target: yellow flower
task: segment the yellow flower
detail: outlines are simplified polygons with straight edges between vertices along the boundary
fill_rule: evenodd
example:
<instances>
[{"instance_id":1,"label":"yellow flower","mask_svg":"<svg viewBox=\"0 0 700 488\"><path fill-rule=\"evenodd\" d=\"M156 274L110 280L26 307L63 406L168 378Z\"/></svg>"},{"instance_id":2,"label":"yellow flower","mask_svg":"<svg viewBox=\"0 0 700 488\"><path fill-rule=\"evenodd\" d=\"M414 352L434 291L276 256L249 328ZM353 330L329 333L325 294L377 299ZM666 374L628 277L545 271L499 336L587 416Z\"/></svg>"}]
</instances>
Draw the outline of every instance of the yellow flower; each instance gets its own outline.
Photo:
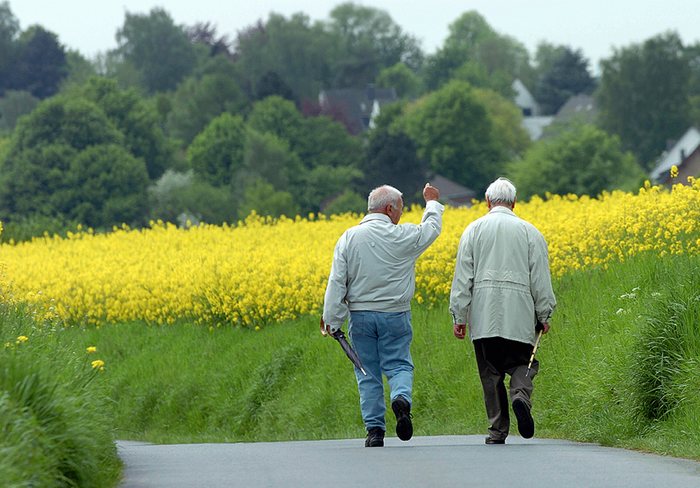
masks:
<instances>
[{"instance_id":1,"label":"yellow flower","mask_svg":"<svg viewBox=\"0 0 700 488\"><path fill-rule=\"evenodd\" d=\"M677 165L673 165L670 170L670 177L672 178L676 178L678 175L679 171Z\"/></svg>"},{"instance_id":2,"label":"yellow flower","mask_svg":"<svg viewBox=\"0 0 700 488\"><path fill-rule=\"evenodd\" d=\"M86 350L87 353L90 354L97 352L97 348L94 346L88 346Z\"/></svg>"},{"instance_id":3,"label":"yellow flower","mask_svg":"<svg viewBox=\"0 0 700 488\"><path fill-rule=\"evenodd\" d=\"M104 370L104 366L105 364L103 360L99 360L99 359L91 362L91 365L93 369L95 369Z\"/></svg>"},{"instance_id":4,"label":"yellow flower","mask_svg":"<svg viewBox=\"0 0 700 488\"><path fill-rule=\"evenodd\" d=\"M27 342L29 339L27 336L21 335L17 337L16 343L19 344Z\"/></svg>"}]
</instances>

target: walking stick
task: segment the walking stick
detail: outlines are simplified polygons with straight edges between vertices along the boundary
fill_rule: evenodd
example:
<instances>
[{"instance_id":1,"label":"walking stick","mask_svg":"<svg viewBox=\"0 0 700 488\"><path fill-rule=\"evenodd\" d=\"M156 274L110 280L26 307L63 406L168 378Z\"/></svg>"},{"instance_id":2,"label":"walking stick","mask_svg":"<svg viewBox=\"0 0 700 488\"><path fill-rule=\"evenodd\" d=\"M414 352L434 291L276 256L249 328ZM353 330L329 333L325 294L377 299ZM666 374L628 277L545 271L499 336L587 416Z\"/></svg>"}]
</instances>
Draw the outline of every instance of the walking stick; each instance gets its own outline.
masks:
<instances>
[{"instance_id":1,"label":"walking stick","mask_svg":"<svg viewBox=\"0 0 700 488\"><path fill-rule=\"evenodd\" d=\"M538 330L538 334L536 340L529 362L526 374L525 376L528 377L531 369L532 364L534 360L536 352L538 348L541 337L543 333L544 327L542 323L538 320L536 327L536 330Z\"/></svg>"}]
</instances>

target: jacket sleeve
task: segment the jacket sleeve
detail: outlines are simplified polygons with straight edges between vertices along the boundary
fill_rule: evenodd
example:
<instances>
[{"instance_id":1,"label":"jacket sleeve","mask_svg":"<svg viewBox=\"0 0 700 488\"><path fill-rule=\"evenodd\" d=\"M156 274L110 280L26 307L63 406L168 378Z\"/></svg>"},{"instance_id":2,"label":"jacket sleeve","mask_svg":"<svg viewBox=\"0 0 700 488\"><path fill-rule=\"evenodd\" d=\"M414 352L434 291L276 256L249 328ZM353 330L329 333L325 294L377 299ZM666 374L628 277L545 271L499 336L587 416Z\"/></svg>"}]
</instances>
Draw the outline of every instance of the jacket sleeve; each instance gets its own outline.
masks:
<instances>
[{"instance_id":1,"label":"jacket sleeve","mask_svg":"<svg viewBox=\"0 0 700 488\"><path fill-rule=\"evenodd\" d=\"M346 234L342 234L335 247L331 269L325 293L323 313L323 321L334 331L341 328L350 313L346 302L347 284Z\"/></svg>"},{"instance_id":2,"label":"jacket sleeve","mask_svg":"<svg viewBox=\"0 0 700 488\"><path fill-rule=\"evenodd\" d=\"M433 200L427 202L420 224L415 226L416 232L416 237L414 249L414 253L416 257L420 256L437 238L440 235L442 226L442 215L444 211L444 206L437 201ZM415 224L405 224L413 226Z\"/></svg>"},{"instance_id":3,"label":"jacket sleeve","mask_svg":"<svg viewBox=\"0 0 700 488\"><path fill-rule=\"evenodd\" d=\"M473 247L471 227L468 227L461 237L456 260L455 268L450 297L450 304L449 308L455 324L467 324L468 313L472 297L472 290L474 278L474 272Z\"/></svg>"},{"instance_id":4,"label":"jacket sleeve","mask_svg":"<svg viewBox=\"0 0 700 488\"><path fill-rule=\"evenodd\" d=\"M535 231L530 240L530 287L534 303L537 319L541 322L548 322L556 306L556 300L552 287L549 264L547 244L543 236L539 231Z\"/></svg>"}]
</instances>

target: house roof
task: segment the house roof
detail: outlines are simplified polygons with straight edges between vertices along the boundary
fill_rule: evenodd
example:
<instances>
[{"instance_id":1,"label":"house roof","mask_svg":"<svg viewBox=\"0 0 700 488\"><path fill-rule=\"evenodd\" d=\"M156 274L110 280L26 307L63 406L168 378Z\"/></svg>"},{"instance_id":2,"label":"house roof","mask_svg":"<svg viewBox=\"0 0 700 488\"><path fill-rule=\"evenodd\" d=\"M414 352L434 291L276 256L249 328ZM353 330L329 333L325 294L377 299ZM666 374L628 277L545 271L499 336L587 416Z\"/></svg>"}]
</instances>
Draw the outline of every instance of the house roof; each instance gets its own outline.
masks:
<instances>
[{"instance_id":1,"label":"house roof","mask_svg":"<svg viewBox=\"0 0 700 488\"><path fill-rule=\"evenodd\" d=\"M381 106L397 100L397 96L394 88L376 88L370 85L365 89L356 89L352 88L328 90L321 91L319 95L319 103L323 110L335 109L341 111L346 120L350 132L357 134L369 128L375 101Z\"/></svg>"},{"instance_id":2,"label":"house roof","mask_svg":"<svg viewBox=\"0 0 700 488\"><path fill-rule=\"evenodd\" d=\"M430 180L431 185L439 189L440 193L440 199L446 203L453 206L466 205L471 206L471 201L476 195L475 191L461 185L443 176L436 174L431 177Z\"/></svg>"},{"instance_id":3,"label":"house roof","mask_svg":"<svg viewBox=\"0 0 700 488\"><path fill-rule=\"evenodd\" d=\"M661 180L663 174L669 171L673 165L681 166L685 159L695 151L700 145L700 131L695 127L690 127L680 139L672 146L670 150L664 152L659 158L657 164L651 172L650 176L653 181L657 182Z\"/></svg>"},{"instance_id":4,"label":"house roof","mask_svg":"<svg viewBox=\"0 0 700 488\"><path fill-rule=\"evenodd\" d=\"M540 111L538 103L530 92L520 79L515 79L511 86L515 93L514 102L520 109L530 109L532 115L539 115Z\"/></svg>"},{"instance_id":5,"label":"house roof","mask_svg":"<svg viewBox=\"0 0 700 488\"><path fill-rule=\"evenodd\" d=\"M556 115L556 122L563 122L568 121L574 118L579 118L587 122L593 122L599 111L594 99L591 95L583 94L578 94L569 98L559 110Z\"/></svg>"}]
</instances>

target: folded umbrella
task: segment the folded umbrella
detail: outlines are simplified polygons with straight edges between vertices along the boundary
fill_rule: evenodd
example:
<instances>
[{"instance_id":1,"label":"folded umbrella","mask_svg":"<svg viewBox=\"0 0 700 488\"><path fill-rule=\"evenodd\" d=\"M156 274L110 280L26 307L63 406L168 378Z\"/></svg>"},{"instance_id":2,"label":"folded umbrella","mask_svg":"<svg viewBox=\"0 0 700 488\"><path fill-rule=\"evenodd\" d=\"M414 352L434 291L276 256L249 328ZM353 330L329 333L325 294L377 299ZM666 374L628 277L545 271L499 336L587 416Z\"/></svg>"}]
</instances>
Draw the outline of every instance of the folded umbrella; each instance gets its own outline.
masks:
<instances>
[{"instance_id":1,"label":"folded umbrella","mask_svg":"<svg viewBox=\"0 0 700 488\"><path fill-rule=\"evenodd\" d=\"M338 328L338 330L330 334L334 339L336 339L347 356L354 365L356 367L366 376L367 374L364 369L362 365L361 361L359 357L347 340L342 330ZM326 329L325 324L322 317L320 323L321 334L325 336L328 335Z\"/></svg>"}]
</instances>

